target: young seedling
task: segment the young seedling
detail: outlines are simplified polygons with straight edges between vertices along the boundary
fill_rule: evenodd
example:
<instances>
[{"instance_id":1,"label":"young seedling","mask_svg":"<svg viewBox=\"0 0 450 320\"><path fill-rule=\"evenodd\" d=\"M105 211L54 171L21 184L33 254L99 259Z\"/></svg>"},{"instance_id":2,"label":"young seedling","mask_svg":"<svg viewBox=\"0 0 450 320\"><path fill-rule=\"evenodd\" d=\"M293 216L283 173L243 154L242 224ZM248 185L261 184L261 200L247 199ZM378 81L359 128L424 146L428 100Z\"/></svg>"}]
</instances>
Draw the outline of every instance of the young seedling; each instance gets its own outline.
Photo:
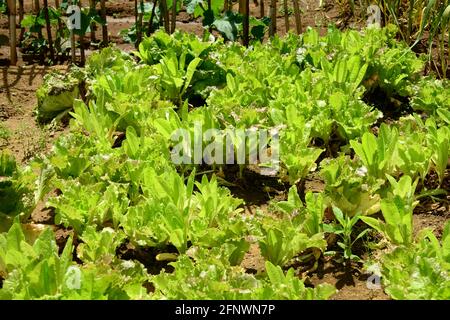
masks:
<instances>
[{"instance_id":1,"label":"young seedling","mask_svg":"<svg viewBox=\"0 0 450 320\"><path fill-rule=\"evenodd\" d=\"M338 246L343 250L342 262L348 267L352 261L358 262L362 260L360 257L352 253L352 249L355 242L362 238L370 229L366 229L361 232L353 239L352 235L354 231L356 223L361 219L361 213L357 213L352 217L343 214L343 212L338 208L334 206L333 212L338 224L332 225L326 225L326 230L340 236L341 240L337 242ZM326 254L334 254L337 252L330 251Z\"/></svg>"}]
</instances>

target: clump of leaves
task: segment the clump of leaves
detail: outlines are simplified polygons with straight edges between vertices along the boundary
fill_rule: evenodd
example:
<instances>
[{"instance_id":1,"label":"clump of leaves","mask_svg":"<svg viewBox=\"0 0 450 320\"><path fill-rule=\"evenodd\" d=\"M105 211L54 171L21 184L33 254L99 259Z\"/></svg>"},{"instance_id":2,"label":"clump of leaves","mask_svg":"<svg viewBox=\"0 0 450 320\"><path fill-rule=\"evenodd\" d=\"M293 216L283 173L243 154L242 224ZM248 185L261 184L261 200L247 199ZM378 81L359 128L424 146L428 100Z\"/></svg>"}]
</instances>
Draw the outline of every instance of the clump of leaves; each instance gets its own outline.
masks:
<instances>
[{"instance_id":1,"label":"clump of leaves","mask_svg":"<svg viewBox=\"0 0 450 320\"><path fill-rule=\"evenodd\" d=\"M441 241L438 240L431 230L425 229L421 231L416 242L410 247L401 246L382 257L380 270L383 284L387 293L394 299L405 300L415 300L419 299L432 300L446 300L450 298L450 223L446 223Z\"/></svg>"},{"instance_id":2,"label":"clump of leaves","mask_svg":"<svg viewBox=\"0 0 450 320\"><path fill-rule=\"evenodd\" d=\"M151 278L156 289L152 296L156 299L214 299L218 300L229 299L256 299L275 300L282 299L305 300L318 300L327 299L335 293L336 289L329 284L319 285L315 288L306 288L302 280L295 276L293 268L285 274L281 268L266 261L267 277L259 277L246 273L244 269L238 266L231 267L226 257L233 249L230 244L215 248L198 250L190 254L192 258L187 255L181 255L176 262L170 263L176 270L172 273L163 272Z\"/></svg>"},{"instance_id":3,"label":"clump of leaves","mask_svg":"<svg viewBox=\"0 0 450 320\"><path fill-rule=\"evenodd\" d=\"M344 211L347 215L352 216L360 212L364 215L374 214L380 210L380 197L377 193L384 181L380 179L375 179L368 175L368 169L359 162L351 161L349 157L341 156L337 158L323 162L321 171L320 172L325 181L325 193L329 198L334 206L339 208Z\"/></svg>"},{"instance_id":4,"label":"clump of leaves","mask_svg":"<svg viewBox=\"0 0 450 320\"><path fill-rule=\"evenodd\" d=\"M289 192L288 201L275 204L275 207L283 213L282 218L269 217L265 217L259 222L259 226L261 235L259 242L261 253L267 260L276 265L283 266L287 264L292 258L303 253L308 249L312 249L315 259L317 260L326 247L323 230L323 215L325 207L323 197L320 195L315 196L311 193L306 194L307 206L305 209L300 199L295 186L292 186Z\"/></svg>"},{"instance_id":5,"label":"clump of leaves","mask_svg":"<svg viewBox=\"0 0 450 320\"><path fill-rule=\"evenodd\" d=\"M359 262L361 261L360 257L352 253L352 248L356 241L360 239L365 236L370 229L366 228L354 237L351 237L355 230L355 226L361 217L361 213L357 213L352 217L346 215L338 208L334 207L333 210L334 216L338 223L334 225L325 225L327 226L326 230L333 233L337 235L341 238L341 241L337 241L337 245L343 250L342 259L347 266L349 262L354 261ZM328 254L331 254L335 252L329 251Z\"/></svg>"},{"instance_id":6,"label":"clump of leaves","mask_svg":"<svg viewBox=\"0 0 450 320\"><path fill-rule=\"evenodd\" d=\"M391 187L388 197L381 200L381 209L385 222L381 222L380 220L370 217L360 217L363 221L387 237L390 242L397 245L411 245L413 238L413 219L412 217L414 208L418 203L415 199L414 194L418 181L417 179L413 182L410 176L405 175L401 177L399 181L396 181L393 177L389 176L388 177Z\"/></svg>"}]
</instances>

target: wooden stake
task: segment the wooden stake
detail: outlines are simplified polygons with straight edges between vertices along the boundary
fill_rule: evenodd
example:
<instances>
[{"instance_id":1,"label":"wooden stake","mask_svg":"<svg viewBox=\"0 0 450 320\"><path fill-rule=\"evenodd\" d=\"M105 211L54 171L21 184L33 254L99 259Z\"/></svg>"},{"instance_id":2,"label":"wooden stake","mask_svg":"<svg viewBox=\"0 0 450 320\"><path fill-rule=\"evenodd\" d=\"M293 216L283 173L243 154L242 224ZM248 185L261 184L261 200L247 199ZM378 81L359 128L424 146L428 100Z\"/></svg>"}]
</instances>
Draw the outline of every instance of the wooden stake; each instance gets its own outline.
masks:
<instances>
[{"instance_id":1,"label":"wooden stake","mask_svg":"<svg viewBox=\"0 0 450 320\"><path fill-rule=\"evenodd\" d=\"M19 20L20 29L19 42L20 44L23 40L24 35L25 31L25 28L22 27L21 24L24 17L24 0L19 0Z\"/></svg>"},{"instance_id":2,"label":"wooden stake","mask_svg":"<svg viewBox=\"0 0 450 320\"><path fill-rule=\"evenodd\" d=\"M277 6L277 0L271 0L269 9L269 13L271 21L269 29L269 36L272 37L276 34L277 30L277 25L276 21L277 15L277 9L276 4Z\"/></svg>"},{"instance_id":3,"label":"wooden stake","mask_svg":"<svg viewBox=\"0 0 450 320\"><path fill-rule=\"evenodd\" d=\"M283 0L284 16L285 24L285 28L287 34L290 28L289 21L289 16L287 0Z\"/></svg>"},{"instance_id":4,"label":"wooden stake","mask_svg":"<svg viewBox=\"0 0 450 320\"><path fill-rule=\"evenodd\" d=\"M154 0L151 14L149 19L147 31L147 36L151 36L150 35L153 31L153 20L155 15L157 3L158 0Z\"/></svg>"},{"instance_id":5,"label":"wooden stake","mask_svg":"<svg viewBox=\"0 0 450 320\"><path fill-rule=\"evenodd\" d=\"M39 15L40 9L40 5L39 0L34 0L34 13L36 16ZM38 35L39 39L42 39L42 32L40 28L38 31Z\"/></svg>"},{"instance_id":6,"label":"wooden stake","mask_svg":"<svg viewBox=\"0 0 450 320\"><path fill-rule=\"evenodd\" d=\"M63 28L62 24L61 19L58 19L58 33L61 32L61 31ZM59 0L55 0L55 6L57 10L60 10L60 4Z\"/></svg>"},{"instance_id":7,"label":"wooden stake","mask_svg":"<svg viewBox=\"0 0 450 320\"><path fill-rule=\"evenodd\" d=\"M48 5L48 0L44 0L44 15L46 23L47 37L48 39L50 58L52 62L56 60L55 59L53 47L53 40L52 36L50 20L49 16Z\"/></svg>"},{"instance_id":8,"label":"wooden stake","mask_svg":"<svg viewBox=\"0 0 450 320\"><path fill-rule=\"evenodd\" d=\"M208 9L211 13L212 7L212 5L211 0L208 0L207 3ZM212 27L211 23L208 27L208 31L211 35L212 31Z\"/></svg>"},{"instance_id":9,"label":"wooden stake","mask_svg":"<svg viewBox=\"0 0 450 320\"><path fill-rule=\"evenodd\" d=\"M243 0L244 4L243 9L243 45L247 47L249 44L249 0Z\"/></svg>"},{"instance_id":10,"label":"wooden stake","mask_svg":"<svg viewBox=\"0 0 450 320\"><path fill-rule=\"evenodd\" d=\"M242 15L244 14L245 8L244 9L245 5L245 0L239 0L238 12Z\"/></svg>"},{"instance_id":11,"label":"wooden stake","mask_svg":"<svg viewBox=\"0 0 450 320\"><path fill-rule=\"evenodd\" d=\"M301 34L302 32L302 26L301 15L298 0L293 0L294 12L295 20L296 24L296 28L297 34Z\"/></svg>"},{"instance_id":12,"label":"wooden stake","mask_svg":"<svg viewBox=\"0 0 450 320\"><path fill-rule=\"evenodd\" d=\"M134 5L135 23L137 29L138 23L138 3L137 1L139 0L134 0Z\"/></svg>"},{"instance_id":13,"label":"wooden stake","mask_svg":"<svg viewBox=\"0 0 450 320\"><path fill-rule=\"evenodd\" d=\"M174 33L175 31L176 25L177 7L177 0L173 0L172 7L172 12L171 29L171 33Z\"/></svg>"},{"instance_id":14,"label":"wooden stake","mask_svg":"<svg viewBox=\"0 0 450 320\"><path fill-rule=\"evenodd\" d=\"M105 0L101 0L101 17L104 22L104 23L102 26L102 46L107 46L109 41L108 36L107 24L106 9Z\"/></svg>"},{"instance_id":15,"label":"wooden stake","mask_svg":"<svg viewBox=\"0 0 450 320\"><path fill-rule=\"evenodd\" d=\"M166 33L170 33L169 16L166 0L160 0L160 7L161 17L163 17L164 28L166 32Z\"/></svg>"},{"instance_id":16,"label":"wooden stake","mask_svg":"<svg viewBox=\"0 0 450 320\"><path fill-rule=\"evenodd\" d=\"M80 63L83 67L85 63L85 57L84 40L84 35L79 35L80 49Z\"/></svg>"},{"instance_id":17,"label":"wooden stake","mask_svg":"<svg viewBox=\"0 0 450 320\"><path fill-rule=\"evenodd\" d=\"M40 9L40 7L39 0L34 0L34 13L37 14L39 13Z\"/></svg>"},{"instance_id":18,"label":"wooden stake","mask_svg":"<svg viewBox=\"0 0 450 320\"><path fill-rule=\"evenodd\" d=\"M75 40L76 42L75 35L73 28L71 31L71 61L74 65L76 61L76 49Z\"/></svg>"},{"instance_id":19,"label":"wooden stake","mask_svg":"<svg viewBox=\"0 0 450 320\"><path fill-rule=\"evenodd\" d=\"M135 46L137 49L139 45L142 40L143 21L144 7L144 1L142 0L140 0L139 7L140 9L138 15L138 20L136 26L136 41Z\"/></svg>"},{"instance_id":20,"label":"wooden stake","mask_svg":"<svg viewBox=\"0 0 450 320\"><path fill-rule=\"evenodd\" d=\"M17 63L17 50L16 46L17 42L16 35L16 1L14 0L8 0L9 20L10 52L10 64L12 65L16 65Z\"/></svg>"},{"instance_id":21,"label":"wooden stake","mask_svg":"<svg viewBox=\"0 0 450 320\"><path fill-rule=\"evenodd\" d=\"M90 39L91 43L95 43L96 41L96 25L94 21L92 21L90 27ZM90 8L91 13L96 11L96 1L94 0L89 0Z\"/></svg>"}]
</instances>

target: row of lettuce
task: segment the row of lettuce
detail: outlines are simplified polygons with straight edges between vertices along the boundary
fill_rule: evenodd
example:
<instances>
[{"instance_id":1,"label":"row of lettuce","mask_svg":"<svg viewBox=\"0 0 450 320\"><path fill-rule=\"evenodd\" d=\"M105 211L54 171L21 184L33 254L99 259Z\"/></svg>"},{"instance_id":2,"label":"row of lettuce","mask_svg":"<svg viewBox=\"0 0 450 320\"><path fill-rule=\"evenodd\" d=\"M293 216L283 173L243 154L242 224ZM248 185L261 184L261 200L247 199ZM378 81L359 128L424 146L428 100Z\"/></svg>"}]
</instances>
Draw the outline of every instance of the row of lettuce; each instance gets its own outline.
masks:
<instances>
[{"instance_id":1,"label":"row of lettuce","mask_svg":"<svg viewBox=\"0 0 450 320\"><path fill-rule=\"evenodd\" d=\"M0 273L3 278L0 299L46 299L328 299L337 289L327 284L306 287L298 269L289 268L294 262L313 266L302 275L314 271L324 253L345 264L356 261L381 277L384 290L394 299L450 299L450 223L445 226L439 240L428 228L413 236L413 212L420 199L431 196L439 202L448 190L447 167L450 149L450 87L448 82L422 76L424 61L392 37L396 30L385 28L343 32L331 28L323 38L312 28L300 36L290 35L246 48L235 43L203 42L193 35L178 33L170 36L162 32L144 40L132 56L110 47L92 55L84 69L73 68L69 74L50 74L38 93L40 122L71 114L70 132L55 142L49 155L38 157L26 167L18 167L7 152L2 152L0 166ZM171 132L182 127L193 135L199 121L202 129L280 128L280 181L291 186L286 201L272 201L268 211L250 215L243 212L243 201L234 196L224 184L233 179L220 165L175 165L171 160ZM48 197L47 205L55 210L55 223L74 230L75 237L67 242L63 250L57 246L53 231L46 228L36 239L23 228L37 204ZM136 260L123 258L117 253L124 244L137 248L157 248L155 263L176 260L157 272ZM258 247L265 260L265 272L250 274L241 264L251 245ZM311 171L317 171L325 183L324 191L304 194L299 187ZM355 243L381 237L382 239L371 259L364 261L353 250ZM387 119L386 114L399 115L396 119ZM382 95L382 105L373 98ZM325 212L333 212L331 221ZM246 166L239 165L241 175Z\"/></svg>"}]
</instances>

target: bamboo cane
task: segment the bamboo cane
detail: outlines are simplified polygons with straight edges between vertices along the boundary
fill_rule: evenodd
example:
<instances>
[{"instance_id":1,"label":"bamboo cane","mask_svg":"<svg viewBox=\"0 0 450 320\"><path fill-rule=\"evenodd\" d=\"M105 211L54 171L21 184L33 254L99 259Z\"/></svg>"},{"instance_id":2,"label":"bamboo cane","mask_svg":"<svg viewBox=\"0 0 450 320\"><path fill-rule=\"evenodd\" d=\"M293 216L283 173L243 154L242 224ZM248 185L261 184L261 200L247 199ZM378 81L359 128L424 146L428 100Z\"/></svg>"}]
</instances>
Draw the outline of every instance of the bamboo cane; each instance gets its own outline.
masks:
<instances>
[{"instance_id":1,"label":"bamboo cane","mask_svg":"<svg viewBox=\"0 0 450 320\"><path fill-rule=\"evenodd\" d=\"M177 1L175 0L173 0L172 7L172 12L171 29L171 33L173 33L175 32L176 24L177 6Z\"/></svg>"},{"instance_id":2,"label":"bamboo cane","mask_svg":"<svg viewBox=\"0 0 450 320\"><path fill-rule=\"evenodd\" d=\"M138 22L138 0L134 0L134 8L135 24L137 28Z\"/></svg>"},{"instance_id":3,"label":"bamboo cane","mask_svg":"<svg viewBox=\"0 0 450 320\"><path fill-rule=\"evenodd\" d=\"M285 23L285 27L286 33L288 32L290 28L289 23L289 16L287 0L283 0L284 16Z\"/></svg>"},{"instance_id":4,"label":"bamboo cane","mask_svg":"<svg viewBox=\"0 0 450 320\"><path fill-rule=\"evenodd\" d=\"M244 6L243 11L244 9L243 16L243 45L247 47L249 44L249 0L243 0L244 2Z\"/></svg>"},{"instance_id":5,"label":"bamboo cane","mask_svg":"<svg viewBox=\"0 0 450 320\"><path fill-rule=\"evenodd\" d=\"M58 32L62 32L61 31L63 27L62 26L61 19L58 19ZM55 0L55 7L58 9L56 10L60 10L60 4L59 0Z\"/></svg>"},{"instance_id":6,"label":"bamboo cane","mask_svg":"<svg viewBox=\"0 0 450 320\"><path fill-rule=\"evenodd\" d=\"M104 23L102 25L102 46L107 46L108 44L108 35L107 24L106 9L105 0L101 0L101 17Z\"/></svg>"},{"instance_id":7,"label":"bamboo cane","mask_svg":"<svg viewBox=\"0 0 450 320\"><path fill-rule=\"evenodd\" d=\"M135 46L138 48L139 44L142 40L143 19L144 9L144 1L142 0L140 0L139 5L140 11L139 9L138 16L138 20L136 26L136 32L137 30L136 36L137 34Z\"/></svg>"},{"instance_id":8,"label":"bamboo cane","mask_svg":"<svg viewBox=\"0 0 450 320\"><path fill-rule=\"evenodd\" d=\"M163 17L164 28L167 33L170 33L169 16L166 0L160 0L160 7L161 17Z\"/></svg>"},{"instance_id":9,"label":"bamboo cane","mask_svg":"<svg viewBox=\"0 0 450 320\"><path fill-rule=\"evenodd\" d=\"M55 61L55 57L53 47L53 41L51 27L49 15L48 4L48 0L44 0L44 15L46 23L47 38L49 46L49 48L50 58L52 62Z\"/></svg>"},{"instance_id":10,"label":"bamboo cane","mask_svg":"<svg viewBox=\"0 0 450 320\"><path fill-rule=\"evenodd\" d=\"M39 0L34 0L34 13L37 17L39 15L40 9L40 5ZM40 28L37 33L38 33L39 40L40 39L42 39L42 32Z\"/></svg>"},{"instance_id":11,"label":"bamboo cane","mask_svg":"<svg viewBox=\"0 0 450 320\"><path fill-rule=\"evenodd\" d=\"M17 50L16 46L17 42L16 35L16 1L14 0L8 0L9 22L10 47L10 64L12 65L16 65L17 63Z\"/></svg>"},{"instance_id":12,"label":"bamboo cane","mask_svg":"<svg viewBox=\"0 0 450 320\"><path fill-rule=\"evenodd\" d=\"M271 0L269 9L269 13L271 21L269 29L269 36L271 36L271 37L275 35L277 31L277 25L276 21L277 15L277 10L276 8L277 0Z\"/></svg>"},{"instance_id":13,"label":"bamboo cane","mask_svg":"<svg viewBox=\"0 0 450 320\"><path fill-rule=\"evenodd\" d=\"M296 24L296 28L297 34L301 34L302 32L302 26L301 15L298 0L293 0L294 12L295 20Z\"/></svg>"},{"instance_id":14,"label":"bamboo cane","mask_svg":"<svg viewBox=\"0 0 450 320\"><path fill-rule=\"evenodd\" d=\"M24 0L19 0L19 6L18 10L19 18L19 24L21 27L20 29L19 42L20 44L23 40L24 35L25 31L25 28L22 27L21 24L24 17Z\"/></svg>"},{"instance_id":15,"label":"bamboo cane","mask_svg":"<svg viewBox=\"0 0 450 320\"><path fill-rule=\"evenodd\" d=\"M95 43L96 41L96 25L94 21L92 21L90 25L90 39L91 43ZM90 10L92 14L96 9L96 0L89 0Z\"/></svg>"},{"instance_id":16,"label":"bamboo cane","mask_svg":"<svg viewBox=\"0 0 450 320\"><path fill-rule=\"evenodd\" d=\"M71 48L71 60L72 64L75 64L76 62L76 39L74 30L74 26L72 26L72 28L70 30ZM76 0L72 0L72 4L76 6L77 2Z\"/></svg>"},{"instance_id":17,"label":"bamboo cane","mask_svg":"<svg viewBox=\"0 0 450 320\"><path fill-rule=\"evenodd\" d=\"M153 31L153 20L155 15L157 3L158 0L154 0L151 14L149 19L147 31L147 36L151 36L150 35Z\"/></svg>"}]
</instances>

